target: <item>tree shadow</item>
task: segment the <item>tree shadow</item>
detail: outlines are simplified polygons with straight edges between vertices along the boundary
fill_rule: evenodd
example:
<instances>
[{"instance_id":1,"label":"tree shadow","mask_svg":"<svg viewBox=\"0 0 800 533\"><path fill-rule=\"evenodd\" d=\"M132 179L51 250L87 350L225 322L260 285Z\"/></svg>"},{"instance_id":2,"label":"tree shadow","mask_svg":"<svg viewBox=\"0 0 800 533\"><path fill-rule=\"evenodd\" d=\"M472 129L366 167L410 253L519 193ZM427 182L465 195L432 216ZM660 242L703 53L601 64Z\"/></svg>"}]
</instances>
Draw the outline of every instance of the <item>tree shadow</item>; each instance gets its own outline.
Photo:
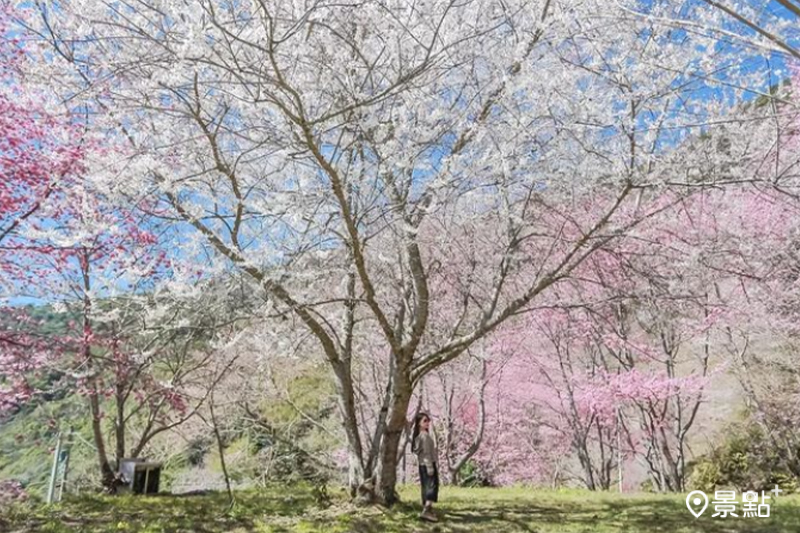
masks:
<instances>
[{"instance_id":1,"label":"tree shadow","mask_svg":"<svg viewBox=\"0 0 800 533\"><path fill-rule=\"evenodd\" d=\"M584 504L579 502L561 503L551 506L522 505L509 502L496 502L491 506L478 506L473 510L447 510L446 522L453 526L452 531L502 531L526 533L540 531L536 526L546 527L548 531L558 531L558 526L587 531L615 531L657 533L693 532L704 533L783 533L791 531L800 531L800 516L794 506L776 509L771 518L744 518L739 512L739 518L712 518L709 510L699 518L694 518L680 501L631 499L623 501L591 501Z\"/></svg>"},{"instance_id":2,"label":"tree shadow","mask_svg":"<svg viewBox=\"0 0 800 533\"><path fill-rule=\"evenodd\" d=\"M273 533L311 532L396 533L551 533L566 531L608 533L778 533L800 531L800 510L795 500L780 500L772 506L772 518L712 518L710 508L698 520L690 514L680 497L617 496L591 493L560 495L531 492L506 497L486 492L467 493L445 499L437 508L441 521L433 524L419 520L420 505L405 502L388 509L354 507L343 498L327 510L317 509L312 497L300 490L236 492L237 506L228 514L226 493L206 493L186 495L142 497L83 496L54 507L37 509L21 523L12 519L0 524L0 531L34 532L111 531L160 531L164 533L219 533L233 531L269 531Z\"/></svg>"}]
</instances>

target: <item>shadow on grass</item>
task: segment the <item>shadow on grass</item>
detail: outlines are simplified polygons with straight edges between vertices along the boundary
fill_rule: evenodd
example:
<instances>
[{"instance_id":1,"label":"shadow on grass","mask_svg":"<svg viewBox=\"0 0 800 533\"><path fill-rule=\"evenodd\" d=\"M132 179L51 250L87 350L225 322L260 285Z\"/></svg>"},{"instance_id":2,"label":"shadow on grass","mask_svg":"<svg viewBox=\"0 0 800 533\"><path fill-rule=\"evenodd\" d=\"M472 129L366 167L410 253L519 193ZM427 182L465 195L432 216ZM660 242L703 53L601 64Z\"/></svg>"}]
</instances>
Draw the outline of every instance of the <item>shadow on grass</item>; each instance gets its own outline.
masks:
<instances>
[{"instance_id":1,"label":"shadow on grass","mask_svg":"<svg viewBox=\"0 0 800 533\"><path fill-rule=\"evenodd\" d=\"M230 512L227 495L223 493L205 493L182 495L160 495L147 497L83 495L69 498L54 507L37 507L26 514L16 513L1 531L27 532L116 531L141 531L209 533L220 533L238 529L249 531L255 530L257 526L274 517L300 517L313 503L311 496L299 490L297 494L284 494L269 492L245 491L236 494L236 504ZM276 533L281 530L273 528Z\"/></svg>"},{"instance_id":2,"label":"shadow on grass","mask_svg":"<svg viewBox=\"0 0 800 533\"><path fill-rule=\"evenodd\" d=\"M611 495L595 499L589 496L585 502L567 497L560 499L549 496L548 501L537 502L534 492L529 498L530 504L512 500L494 500L490 502L447 502L440 508L442 521L435 525L418 525L410 531L439 531L445 533L485 532L498 533L588 532L607 533L773 533L800 532L800 506L793 500L774 506L771 518L745 518L739 512L739 517L713 518L711 509L698 519L691 515L680 499L650 498L621 498L615 501ZM413 522L406 521L404 527L386 527L387 524L364 524L351 530L358 533L405 532ZM417 510L403 511L411 519L415 519Z\"/></svg>"},{"instance_id":3,"label":"shadow on grass","mask_svg":"<svg viewBox=\"0 0 800 533\"><path fill-rule=\"evenodd\" d=\"M617 501L589 501L584 504L576 502L555 502L551 505L527 505L508 502L496 502L490 507L476 506L473 510L463 509L448 511L445 519L452 532L471 531L514 532L527 533L545 531L627 532L658 533L780 533L800 531L800 509L794 505L779 506L774 508L771 518L745 518L739 512L739 517L712 518L713 510L708 510L698 519L691 515L682 502L669 500L640 500L633 499Z\"/></svg>"},{"instance_id":4,"label":"shadow on grass","mask_svg":"<svg viewBox=\"0 0 800 533\"><path fill-rule=\"evenodd\" d=\"M50 508L35 508L18 519L0 516L0 530L18 533L64 533L78 531L105 532L210 533L235 532L304 533L555 533L779 533L800 531L800 506L794 498L773 505L771 518L711 518L711 508L698 520L691 516L679 497L620 496L608 494L565 494L524 491L507 497L497 492L463 491L444 498L438 509L441 519L436 525L419 521L419 504L402 502L391 509L355 508L342 497L336 499L333 508L319 510L307 490L283 488L238 492L236 505L230 513L224 513L228 506L227 496L223 493L146 497L82 496Z\"/></svg>"},{"instance_id":5,"label":"shadow on grass","mask_svg":"<svg viewBox=\"0 0 800 533\"><path fill-rule=\"evenodd\" d=\"M713 507L709 507L699 519L692 516L682 501L630 501L628 502L603 502L609 514L618 517L616 520L635 530L650 531L658 533L673 533L677 531L694 531L706 533L782 533L800 531L800 518L797 506L787 501L785 505L773 505L771 517L744 517L739 507L738 517L713 517Z\"/></svg>"}]
</instances>

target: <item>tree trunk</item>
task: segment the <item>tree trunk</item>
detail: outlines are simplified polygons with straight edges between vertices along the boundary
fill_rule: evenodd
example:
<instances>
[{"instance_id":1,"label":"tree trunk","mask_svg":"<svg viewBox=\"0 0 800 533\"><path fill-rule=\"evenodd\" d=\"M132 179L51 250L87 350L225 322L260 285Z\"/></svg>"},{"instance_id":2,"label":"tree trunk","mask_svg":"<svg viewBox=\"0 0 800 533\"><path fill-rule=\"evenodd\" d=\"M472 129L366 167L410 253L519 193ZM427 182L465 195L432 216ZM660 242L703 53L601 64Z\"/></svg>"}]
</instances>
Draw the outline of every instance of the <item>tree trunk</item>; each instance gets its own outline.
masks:
<instances>
[{"instance_id":1,"label":"tree trunk","mask_svg":"<svg viewBox=\"0 0 800 533\"><path fill-rule=\"evenodd\" d=\"M104 488L110 492L114 492L116 487L115 482L116 477L114 471L109 463L102 431L101 418L101 414L98 397L98 393L96 387L92 386L89 398L90 409L92 418L91 423L94 443L97 450L97 454L101 475L101 482Z\"/></svg>"},{"instance_id":2,"label":"tree trunk","mask_svg":"<svg viewBox=\"0 0 800 533\"><path fill-rule=\"evenodd\" d=\"M584 483L587 489L593 491L597 489L595 481L591 457L588 450L585 436L575 437L574 443L574 448L577 452L579 460L584 472Z\"/></svg>"},{"instance_id":3,"label":"tree trunk","mask_svg":"<svg viewBox=\"0 0 800 533\"><path fill-rule=\"evenodd\" d=\"M80 259L83 284L83 304L82 329L83 337L81 349L81 356L90 375L88 382L89 386L89 401L92 431L101 475L101 483L108 492L116 492L116 476L108 460L102 428L102 415L96 377L92 374L94 370L90 341L92 333L91 315L92 305L90 294L91 285L89 271L89 258L87 253L85 249Z\"/></svg>"},{"instance_id":4,"label":"tree trunk","mask_svg":"<svg viewBox=\"0 0 800 533\"><path fill-rule=\"evenodd\" d=\"M390 506L400 500L396 490L398 455L400 442L407 425L407 415L413 389L409 372L397 371L395 377L391 404L383 437L380 444L379 459L376 474L375 492L374 497L376 502L386 506Z\"/></svg>"},{"instance_id":5,"label":"tree trunk","mask_svg":"<svg viewBox=\"0 0 800 533\"><path fill-rule=\"evenodd\" d=\"M343 362L337 362L333 367L339 409L345 431L348 453L348 484L350 496L354 498L358 496L359 491L364 485L370 473L365 476L363 457L363 448L356 413L355 396L350 367Z\"/></svg>"},{"instance_id":6,"label":"tree trunk","mask_svg":"<svg viewBox=\"0 0 800 533\"><path fill-rule=\"evenodd\" d=\"M225 457L225 447L214 410L214 400L212 395L209 402L209 408L211 419L211 423L217 446L220 459L220 463L223 474L227 492L229 499L229 510L232 508L235 502L235 496L233 491Z\"/></svg>"},{"instance_id":7,"label":"tree trunk","mask_svg":"<svg viewBox=\"0 0 800 533\"><path fill-rule=\"evenodd\" d=\"M448 432L446 453L449 472L450 484L456 486L460 483L460 473L462 469L467 463L477 452L480 448L484 436L486 416L485 401L485 392L488 382L486 375L487 373L487 363L485 359L481 361L481 383L479 393L479 424L475 435L472 442L468 448L454 464L450 461L453 453L452 447L452 421L451 396L447 404L448 422Z\"/></svg>"},{"instance_id":8,"label":"tree trunk","mask_svg":"<svg viewBox=\"0 0 800 533\"><path fill-rule=\"evenodd\" d=\"M124 393L119 386L117 386L116 397L116 413L115 428L116 450L115 456L117 469L119 467L121 460L125 457L126 443L126 425L124 403Z\"/></svg>"}]
</instances>

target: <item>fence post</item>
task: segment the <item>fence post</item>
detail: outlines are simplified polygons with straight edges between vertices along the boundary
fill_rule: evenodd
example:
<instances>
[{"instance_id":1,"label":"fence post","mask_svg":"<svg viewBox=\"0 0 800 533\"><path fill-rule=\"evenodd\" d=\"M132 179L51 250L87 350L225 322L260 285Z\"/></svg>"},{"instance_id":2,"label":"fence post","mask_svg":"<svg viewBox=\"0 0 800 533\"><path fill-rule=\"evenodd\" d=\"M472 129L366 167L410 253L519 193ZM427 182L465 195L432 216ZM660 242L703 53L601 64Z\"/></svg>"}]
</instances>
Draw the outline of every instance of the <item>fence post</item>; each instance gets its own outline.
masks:
<instances>
[{"instance_id":1,"label":"fence post","mask_svg":"<svg viewBox=\"0 0 800 533\"><path fill-rule=\"evenodd\" d=\"M52 466L50 479L47 496L47 503L52 505L54 498L56 481L61 454L62 438L61 432L58 433L56 447Z\"/></svg>"}]
</instances>

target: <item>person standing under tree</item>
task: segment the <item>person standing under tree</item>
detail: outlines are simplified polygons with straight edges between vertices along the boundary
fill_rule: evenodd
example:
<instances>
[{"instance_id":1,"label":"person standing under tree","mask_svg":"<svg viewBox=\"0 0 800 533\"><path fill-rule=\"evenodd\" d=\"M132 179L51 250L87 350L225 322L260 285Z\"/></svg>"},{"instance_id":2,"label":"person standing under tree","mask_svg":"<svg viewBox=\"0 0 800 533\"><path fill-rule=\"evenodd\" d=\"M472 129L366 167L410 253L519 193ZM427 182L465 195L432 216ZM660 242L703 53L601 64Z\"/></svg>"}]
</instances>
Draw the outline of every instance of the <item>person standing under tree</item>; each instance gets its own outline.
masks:
<instances>
[{"instance_id":1,"label":"person standing under tree","mask_svg":"<svg viewBox=\"0 0 800 533\"><path fill-rule=\"evenodd\" d=\"M417 455L418 461L423 509L420 518L435 523L438 519L433 510L433 503L438 502L438 494L439 482L437 462L438 454L435 442L430 432L431 418L425 413L419 413L415 418L412 442L412 451Z\"/></svg>"}]
</instances>

